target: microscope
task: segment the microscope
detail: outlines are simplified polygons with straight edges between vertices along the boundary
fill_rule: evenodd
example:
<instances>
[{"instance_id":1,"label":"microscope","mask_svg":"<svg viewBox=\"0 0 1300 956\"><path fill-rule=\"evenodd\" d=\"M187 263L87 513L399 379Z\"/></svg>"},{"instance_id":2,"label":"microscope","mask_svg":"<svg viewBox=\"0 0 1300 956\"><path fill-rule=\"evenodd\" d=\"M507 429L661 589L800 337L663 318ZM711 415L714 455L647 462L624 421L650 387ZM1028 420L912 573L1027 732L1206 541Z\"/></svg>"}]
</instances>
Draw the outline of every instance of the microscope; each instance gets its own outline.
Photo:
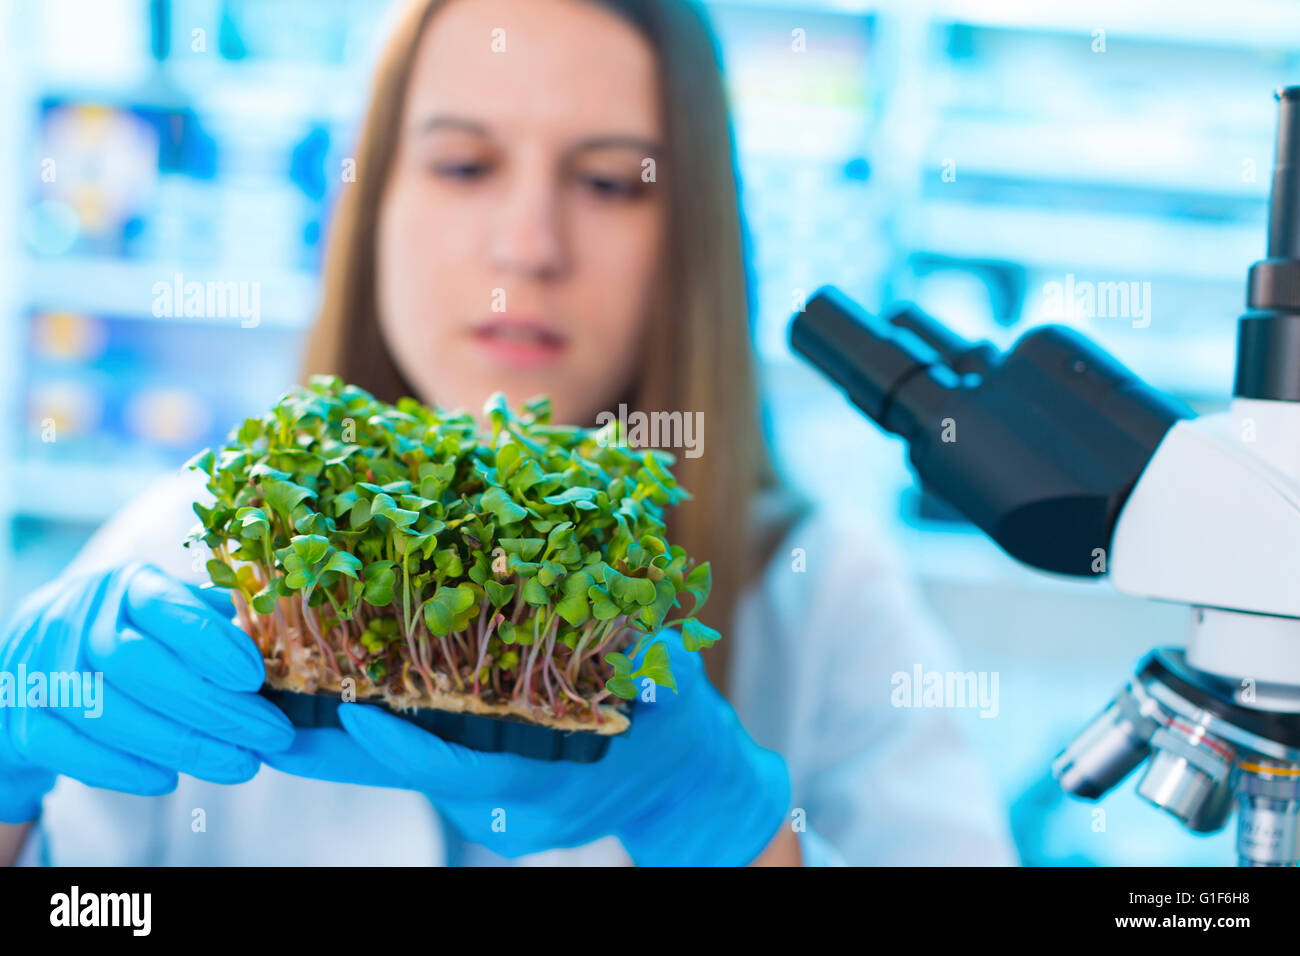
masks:
<instances>
[{"instance_id":1,"label":"microscope","mask_svg":"<svg viewBox=\"0 0 1300 956\"><path fill-rule=\"evenodd\" d=\"M1107 577L1119 592L1188 606L1186 646L1153 649L1107 706L1053 762L1053 775L1068 794L1096 801L1142 765L1137 793L1199 833L1219 831L1237 810L1237 855L1242 866L1288 866L1300 863L1300 86L1278 90L1279 116L1266 257L1248 270L1246 312L1239 318L1234 392L1228 411L1197 417L1181 403L1153 389L1082 335L1060 325L1034 328L1003 354L988 343L971 343L915 308L903 307L886 319L870 315L834 288L821 289L792 320L792 348L836 383L881 428L904 439L917 476L1017 560L1045 571L1084 577Z\"/></svg>"}]
</instances>

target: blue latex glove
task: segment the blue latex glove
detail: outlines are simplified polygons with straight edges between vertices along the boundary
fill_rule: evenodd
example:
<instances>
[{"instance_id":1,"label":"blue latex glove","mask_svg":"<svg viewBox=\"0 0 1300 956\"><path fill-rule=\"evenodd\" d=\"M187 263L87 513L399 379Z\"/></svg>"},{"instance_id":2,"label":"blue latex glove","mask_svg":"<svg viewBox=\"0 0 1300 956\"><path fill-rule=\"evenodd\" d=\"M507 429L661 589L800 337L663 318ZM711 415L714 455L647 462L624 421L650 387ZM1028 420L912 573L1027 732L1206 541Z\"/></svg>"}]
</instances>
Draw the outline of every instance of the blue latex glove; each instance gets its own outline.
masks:
<instances>
[{"instance_id":1,"label":"blue latex glove","mask_svg":"<svg viewBox=\"0 0 1300 956\"><path fill-rule=\"evenodd\" d=\"M265 680L265 666L253 641L231 622L234 611L227 593L188 587L147 565L136 563L112 571L57 580L29 597L0 634L0 681L9 680L12 691L28 702L33 675L41 674L47 686L46 706L15 706L0 684L0 822L21 823L37 817L41 800L59 773L93 786L143 795L165 794L176 787L178 771L218 783L242 783L255 775L260 765L256 753L289 747L294 729L278 709L255 693ZM97 701L76 708L52 706L50 674L102 674ZM28 686L16 686L22 668Z\"/></svg>"},{"instance_id":2,"label":"blue latex glove","mask_svg":"<svg viewBox=\"0 0 1300 956\"><path fill-rule=\"evenodd\" d=\"M617 835L637 865L741 865L753 862L774 838L785 821L791 796L789 775L783 758L754 744L731 707L706 678L700 654L684 651L677 631L663 631L653 641L666 643L679 693L658 686L654 701L637 700L630 730L612 740L605 756L597 763L545 762L513 755L482 753L446 742L372 705L352 704L339 709L346 731L301 731L292 750L264 757L268 763L288 772L334 780L402 787L424 792L435 806L466 838L511 858L552 848L578 846L610 834ZM374 758L363 760L357 745Z\"/></svg>"}]
</instances>

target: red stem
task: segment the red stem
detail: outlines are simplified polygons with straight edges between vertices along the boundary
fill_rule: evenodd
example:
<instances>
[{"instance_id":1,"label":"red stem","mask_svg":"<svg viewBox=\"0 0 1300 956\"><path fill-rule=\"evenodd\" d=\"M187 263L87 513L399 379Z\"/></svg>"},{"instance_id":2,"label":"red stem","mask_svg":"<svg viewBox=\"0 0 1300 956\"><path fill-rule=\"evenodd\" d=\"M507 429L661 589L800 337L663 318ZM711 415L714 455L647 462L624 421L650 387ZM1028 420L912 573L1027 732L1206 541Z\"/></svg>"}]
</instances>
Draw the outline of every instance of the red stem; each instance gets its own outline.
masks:
<instances>
[{"instance_id":1,"label":"red stem","mask_svg":"<svg viewBox=\"0 0 1300 956\"><path fill-rule=\"evenodd\" d=\"M480 676L489 643L494 631L503 618L499 613L494 613L492 618L487 627L486 631L481 633L479 655L475 667L473 678L473 692L476 696L479 692Z\"/></svg>"}]
</instances>

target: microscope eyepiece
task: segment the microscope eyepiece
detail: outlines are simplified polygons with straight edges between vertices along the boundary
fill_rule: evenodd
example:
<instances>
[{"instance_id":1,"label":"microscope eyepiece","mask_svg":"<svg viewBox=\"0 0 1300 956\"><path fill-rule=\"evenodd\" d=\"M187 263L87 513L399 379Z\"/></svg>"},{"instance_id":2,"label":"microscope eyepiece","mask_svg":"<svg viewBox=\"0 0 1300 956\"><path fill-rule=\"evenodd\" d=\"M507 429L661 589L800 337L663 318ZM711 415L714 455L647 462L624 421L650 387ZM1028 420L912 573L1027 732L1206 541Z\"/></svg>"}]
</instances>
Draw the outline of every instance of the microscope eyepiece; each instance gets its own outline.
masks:
<instances>
[{"instance_id":1,"label":"microscope eyepiece","mask_svg":"<svg viewBox=\"0 0 1300 956\"><path fill-rule=\"evenodd\" d=\"M1300 85L1278 90L1275 95L1279 105L1274 170L1270 202L1267 256L1271 259L1300 260Z\"/></svg>"},{"instance_id":2,"label":"microscope eyepiece","mask_svg":"<svg viewBox=\"0 0 1300 956\"><path fill-rule=\"evenodd\" d=\"M1275 157L1269 206L1267 257L1250 267L1247 284L1247 309L1238 324L1237 360L1234 395L1240 398L1280 401L1300 401L1300 85L1277 90L1278 113Z\"/></svg>"},{"instance_id":3,"label":"microscope eyepiece","mask_svg":"<svg viewBox=\"0 0 1300 956\"><path fill-rule=\"evenodd\" d=\"M828 287L820 290L808 301L803 311L795 315L790 332L791 346L844 390L853 403L880 425L889 429L887 420L891 398L902 383L917 372L934 367L943 367L943 357L925 338L905 326L892 324L868 313L836 288Z\"/></svg>"}]
</instances>

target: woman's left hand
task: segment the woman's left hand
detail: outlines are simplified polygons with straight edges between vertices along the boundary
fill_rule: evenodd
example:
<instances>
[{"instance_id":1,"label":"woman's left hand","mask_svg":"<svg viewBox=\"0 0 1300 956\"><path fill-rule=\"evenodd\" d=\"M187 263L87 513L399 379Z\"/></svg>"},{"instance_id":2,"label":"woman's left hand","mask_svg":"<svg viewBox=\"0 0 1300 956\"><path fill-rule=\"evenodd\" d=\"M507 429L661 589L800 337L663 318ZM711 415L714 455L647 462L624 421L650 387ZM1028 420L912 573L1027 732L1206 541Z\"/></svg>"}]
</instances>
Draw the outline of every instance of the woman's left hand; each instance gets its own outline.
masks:
<instances>
[{"instance_id":1,"label":"woman's left hand","mask_svg":"<svg viewBox=\"0 0 1300 956\"><path fill-rule=\"evenodd\" d=\"M610 834L617 835L637 865L743 865L755 861L778 833L785 819L791 797L790 778L783 758L754 744L732 708L707 679L699 654L684 651L678 631L664 631L646 644L662 642L667 647L678 693L660 686L636 701L630 729L613 739L605 756L596 763L546 762L509 754L483 753L446 742L378 708L362 704L340 707L340 718L347 731L300 731L303 742L285 753L266 756L267 763L287 772L330 779L403 787L422 791L465 838L511 858L553 848L583 845Z\"/></svg>"}]
</instances>

